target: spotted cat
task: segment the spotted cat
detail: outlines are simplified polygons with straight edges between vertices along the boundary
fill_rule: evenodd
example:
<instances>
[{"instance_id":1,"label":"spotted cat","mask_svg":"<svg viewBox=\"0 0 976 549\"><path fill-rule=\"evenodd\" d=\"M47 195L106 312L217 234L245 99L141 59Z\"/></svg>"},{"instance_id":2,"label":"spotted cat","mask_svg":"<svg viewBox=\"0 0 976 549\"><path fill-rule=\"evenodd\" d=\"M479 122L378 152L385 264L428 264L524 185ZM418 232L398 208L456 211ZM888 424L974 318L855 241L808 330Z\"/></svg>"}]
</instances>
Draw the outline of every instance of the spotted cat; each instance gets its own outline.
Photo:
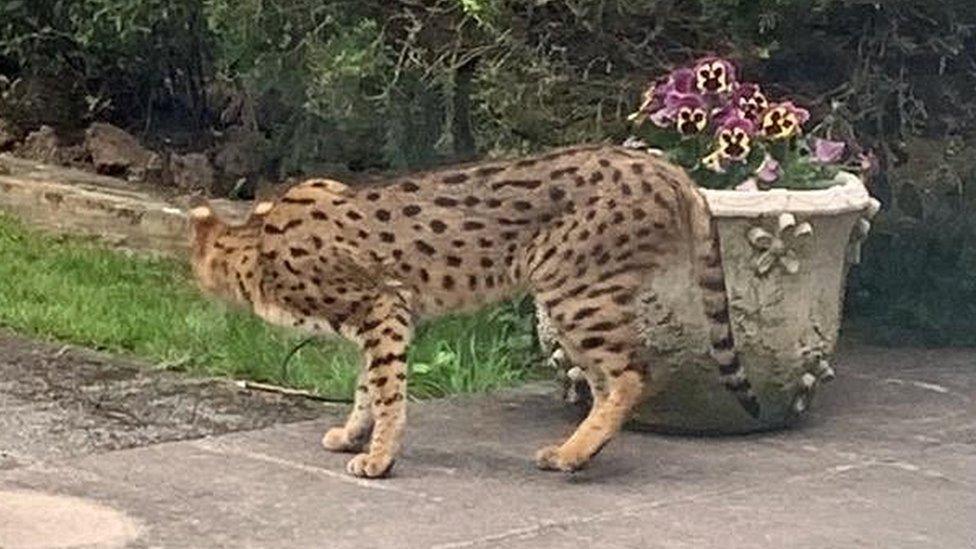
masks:
<instances>
[{"instance_id":1,"label":"spotted cat","mask_svg":"<svg viewBox=\"0 0 976 549\"><path fill-rule=\"evenodd\" d=\"M750 414L758 415L758 402L742 372L733 344L716 232L705 202L685 172L657 157L620 147L590 144L512 161L496 161L394 178L378 186L352 188L333 180L313 179L294 186L275 202L261 202L243 225L231 226L220 220L207 205L192 209L192 264L202 289L246 306L268 321L324 334L337 332L359 344L365 356L352 411L345 425L328 430L321 443L329 450L358 453L347 465L349 474L375 478L388 474L399 451L406 416L407 350L417 318L481 306L529 290L549 313L568 359L581 367L594 393L590 413L567 442L540 450L535 458L542 469L572 471L583 467L621 427L646 392L650 364L636 326L638 292L657 273L680 261L691 262L704 295L703 310L711 320L711 349L723 381Z\"/></svg>"}]
</instances>

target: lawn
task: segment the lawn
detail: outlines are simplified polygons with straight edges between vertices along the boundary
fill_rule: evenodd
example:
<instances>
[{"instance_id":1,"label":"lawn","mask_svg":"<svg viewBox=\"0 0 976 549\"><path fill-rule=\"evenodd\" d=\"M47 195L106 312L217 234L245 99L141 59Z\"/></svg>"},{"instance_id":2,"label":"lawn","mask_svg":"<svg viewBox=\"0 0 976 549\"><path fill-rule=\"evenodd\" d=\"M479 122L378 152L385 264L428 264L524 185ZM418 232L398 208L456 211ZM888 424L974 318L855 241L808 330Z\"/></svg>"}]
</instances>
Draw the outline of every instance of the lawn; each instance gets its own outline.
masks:
<instances>
[{"instance_id":1,"label":"lawn","mask_svg":"<svg viewBox=\"0 0 976 549\"><path fill-rule=\"evenodd\" d=\"M0 214L0 325L25 334L134 356L159 367L184 370L196 375L212 375L266 382L305 389L333 399L351 396L359 358L355 347L338 340L315 341L289 356L305 336L269 326L247 312L236 310L201 296L191 282L188 267L174 260L149 258L121 253L78 238L56 237L31 231L12 218ZM410 351L410 395L422 398L454 393L485 391L516 384L536 375L539 353L532 329L531 304L522 298L473 315L449 317L420 326L417 338Z\"/></svg>"}]
</instances>

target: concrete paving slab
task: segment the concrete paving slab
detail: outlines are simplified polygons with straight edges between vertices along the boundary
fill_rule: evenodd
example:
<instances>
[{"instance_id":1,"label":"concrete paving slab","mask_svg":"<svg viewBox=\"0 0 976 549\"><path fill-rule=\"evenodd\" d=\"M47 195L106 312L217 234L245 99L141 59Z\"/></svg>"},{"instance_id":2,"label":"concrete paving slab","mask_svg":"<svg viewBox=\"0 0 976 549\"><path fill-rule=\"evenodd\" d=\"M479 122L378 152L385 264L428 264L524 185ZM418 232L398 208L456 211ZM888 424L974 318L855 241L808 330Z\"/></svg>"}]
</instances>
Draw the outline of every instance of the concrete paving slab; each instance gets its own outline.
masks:
<instances>
[{"instance_id":1,"label":"concrete paving slab","mask_svg":"<svg viewBox=\"0 0 976 549\"><path fill-rule=\"evenodd\" d=\"M775 547L797 549L849 548L919 548L972 547L976 537L962 525L973 524L972 493L959 485L941 489L915 473L875 462L834 468L810 476L785 479L786 489L739 490L707 496L684 502L662 502L659 506L596 522L586 521L576 524L563 524L524 536L513 535L480 544L464 543L451 545L458 548L485 545L510 548L573 548L602 545L610 539L615 547L669 548L748 547Z\"/></svg>"},{"instance_id":2,"label":"concrete paving slab","mask_svg":"<svg viewBox=\"0 0 976 549\"><path fill-rule=\"evenodd\" d=\"M346 456L326 453L317 444L331 417L256 430L51 461L42 461L0 472L0 490L27 490L80 497L122 511L142 526L133 547L662 547L806 547L976 548L976 374L976 351L911 351L853 347L840 354L838 380L824 391L808 421L789 431L739 437L711 438L676 437L629 431L611 444L589 469L570 476L536 471L529 459L536 448L570 432L579 414L556 401L549 386L535 386L483 397L460 397L411 405L407 451L388 481L363 481L342 474Z\"/></svg>"},{"instance_id":3,"label":"concrete paving slab","mask_svg":"<svg viewBox=\"0 0 976 549\"><path fill-rule=\"evenodd\" d=\"M123 547L139 535L139 526L133 520L116 510L79 498L45 494L27 491L0 492L0 547L11 549L42 548L54 545L64 547L96 546L106 548Z\"/></svg>"},{"instance_id":4,"label":"concrete paving slab","mask_svg":"<svg viewBox=\"0 0 976 549\"><path fill-rule=\"evenodd\" d=\"M265 427L277 423L320 417L327 408L318 402L239 390L226 380L200 379L165 371L154 371L151 367L77 347L41 343L0 331L0 471L43 460L49 460L221 433Z\"/></svg>"}]
</instances>

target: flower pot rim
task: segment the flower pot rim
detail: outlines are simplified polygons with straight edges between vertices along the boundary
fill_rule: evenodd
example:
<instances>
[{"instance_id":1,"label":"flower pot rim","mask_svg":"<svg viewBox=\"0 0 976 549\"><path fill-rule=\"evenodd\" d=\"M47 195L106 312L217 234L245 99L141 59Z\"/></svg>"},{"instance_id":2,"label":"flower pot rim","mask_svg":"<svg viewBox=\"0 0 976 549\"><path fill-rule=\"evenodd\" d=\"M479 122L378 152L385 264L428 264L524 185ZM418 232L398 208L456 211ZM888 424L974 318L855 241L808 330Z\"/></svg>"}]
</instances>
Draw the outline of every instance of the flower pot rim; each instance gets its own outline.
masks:
<instances>
[{"instance_id":1,"label":"flower pot rim","mask_svg":"<svg viewBox=\"0 0 976 549\"><path fill-rule=\"evenodd\" d=\"M772 216L786 212L802 214L835 215L866 210L876 210L879 205L878 201L870 196L860 177L850 172L840 172L836 178L839 184L826 189L809 190L779 189L748 191L701 189L713 215L719 217L745 217L750 218Z\"/></svg>"}]
</instances>

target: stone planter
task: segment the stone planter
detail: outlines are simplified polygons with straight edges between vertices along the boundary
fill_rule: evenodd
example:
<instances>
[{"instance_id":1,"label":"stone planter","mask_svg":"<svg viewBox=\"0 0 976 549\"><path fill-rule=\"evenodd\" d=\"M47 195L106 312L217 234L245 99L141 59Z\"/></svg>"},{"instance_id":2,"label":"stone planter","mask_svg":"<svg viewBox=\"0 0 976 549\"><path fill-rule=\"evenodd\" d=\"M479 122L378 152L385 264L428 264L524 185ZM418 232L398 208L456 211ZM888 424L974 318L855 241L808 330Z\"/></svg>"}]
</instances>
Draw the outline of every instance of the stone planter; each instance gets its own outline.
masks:
<instances>
[{"instance_id":1,"label":"stone planter","mask_svg":"<svg viewBox=\"0 0 976 549\"><path fill-rule=\"evenodd\" d=\"M860 244L870 229L869 219L878 211L879 203L870 197L860 180L851 174L841 174L838 187L812 191L703 191L718 223L735 342L748 376L757 392L763 410L759 419L752 419L718 381L715 364L708 355L708 335L698 289L686 282L693 279L690 265L678 266L657 277L644 292L642 325L647 345L656 363L652 376L653 391L636 414L636 423L652 430L693 433L738 433L783 427L797 420L808 410L815 391L834 376L830 361L838 336L847 267L859 260ZM585 400L588 392L580 372L562 360L562 354L550 337L546 312L539 309L539 336L554 365L562 370L567 400Z\"/></svg>"}]
</instances>

